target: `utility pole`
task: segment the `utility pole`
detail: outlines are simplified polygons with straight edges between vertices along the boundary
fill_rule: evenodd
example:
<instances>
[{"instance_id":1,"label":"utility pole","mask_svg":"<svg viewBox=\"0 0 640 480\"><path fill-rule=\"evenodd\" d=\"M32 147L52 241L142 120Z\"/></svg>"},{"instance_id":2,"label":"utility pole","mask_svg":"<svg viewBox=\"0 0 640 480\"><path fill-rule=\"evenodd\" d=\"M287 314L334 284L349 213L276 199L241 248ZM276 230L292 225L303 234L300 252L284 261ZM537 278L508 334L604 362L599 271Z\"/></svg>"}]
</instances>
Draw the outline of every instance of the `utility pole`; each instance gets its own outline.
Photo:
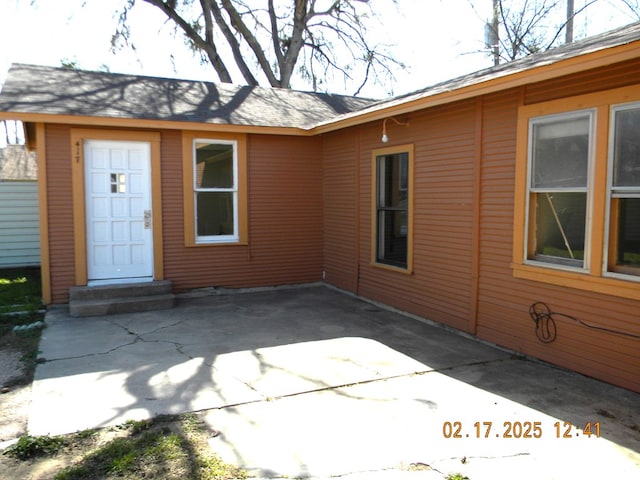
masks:
<instances>
[{"instance_id":1,"label":"utility pole","mask_svg":"<svg viewBox=\"0 0 640 480\"><path fill-rule=\"evenodd\" d=\"M567 9L566 13L567 17L566 24L566 30L565 43L573 43L573 38L574 32L573 34L574 20L574 0L567 0Z\"/></svg>"},{"instance_id":2,"label":"utility pole","mask_svg":"<svg viewBox=\"0 0 640 480\"><path fill-rule=\"evenodd\" d=\"M500 61L499 50L499 0L492 0L493 9L491 21L485 24L485 47L490 50L492 56L494 61L494 65L498 65Z\"/></svg>"}]
</instances>

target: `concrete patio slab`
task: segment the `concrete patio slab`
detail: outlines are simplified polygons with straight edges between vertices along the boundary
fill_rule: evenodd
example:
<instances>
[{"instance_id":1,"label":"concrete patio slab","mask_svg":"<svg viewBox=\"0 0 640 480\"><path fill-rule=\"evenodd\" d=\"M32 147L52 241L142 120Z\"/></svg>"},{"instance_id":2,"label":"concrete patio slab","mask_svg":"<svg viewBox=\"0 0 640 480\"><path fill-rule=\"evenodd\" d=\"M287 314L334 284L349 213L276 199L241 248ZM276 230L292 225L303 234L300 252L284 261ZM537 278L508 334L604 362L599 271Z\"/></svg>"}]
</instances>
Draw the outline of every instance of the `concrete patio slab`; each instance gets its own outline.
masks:
<instances>
[{"instance_id":1,"label":"concrete patio slab","mask_svg":"<svg viewBox=\"0 0 640 480\"><path fill-rule=\"evenodd\" d=\"M426 472L440 473L439 479L457 471L473 479L561 479L576 478L603 479L614 472L622 478L634 478L639 471L638 454L608 439L603 431L600 438L583 436L563 437L565 420L484 390L475 388L446 374L431 372L425 374L357 385L279 399L269 403L256 403L209 411L206 416L207 423L222 433L210 441L214 450L230 463L244 466L251 476L262 478L368 478L373 473L386 472L388 479L404 473L415 478L430 478ZM509 428L513 438L507 438L507 421L512 425L539 422L541 438L521 438L524 433L518 426ZM556 433L555 422L562 423L560 439ZM446 425L454 426L448 439L445 435ZM584 425L582 417L574 416L579 425ZM453 438L459 425L461 438Z\"/></svg>"},{"instance_id":2,"label":"concrete patio slab","mask_svg":"<svg viewBox=\"0 0 640 480\"><path fill-rule=\"evenodd\" d=\"M72 318L62 309L50 310L40 349L45 360L36 370L29 430L33 434L55 434L121 423L126 420L147 418L162 413L201 411L207 423L221 434L211 440L211 447L228 461L246 469L256 478L441 479L453 472L465 473L470 479L531 478L632 478L640 473L640 395L510 353L324 287L314 287L183 299L173 310L81 319ZM589 437L581 431L588 423L595 432Z\"/></svg>"},{"instance_id":3,"label":"concrete patio slab","mask_svg":"<svg viewBox=\"0 0 640 480\"><path fill-rule=\"evenodd\" d=\"M334 339L300 343L220 355L212 365L218 371L232 371L234 376L257 391L270 398L358 383L427 371L429 367L376 341L362 338L347 337Z\"/></svg>"}]
</instances>

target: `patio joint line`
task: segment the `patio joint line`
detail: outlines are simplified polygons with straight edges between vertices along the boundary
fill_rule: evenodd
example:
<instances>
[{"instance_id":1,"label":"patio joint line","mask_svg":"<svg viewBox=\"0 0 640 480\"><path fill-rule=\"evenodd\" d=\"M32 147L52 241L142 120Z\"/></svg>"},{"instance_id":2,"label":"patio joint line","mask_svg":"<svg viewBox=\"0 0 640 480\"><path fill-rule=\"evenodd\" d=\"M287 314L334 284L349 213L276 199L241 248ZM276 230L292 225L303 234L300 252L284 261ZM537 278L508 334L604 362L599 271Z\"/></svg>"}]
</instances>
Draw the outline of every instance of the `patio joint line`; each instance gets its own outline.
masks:
<instances>
[{"instance_id":1,"label":"patio joint line","mask_svg":"<svg viewBox=\"0 0 640 480\"><path fill-rule=\"evenodd\" d=\"M334 390L372 383L390 380L417 375L421 375L425 373L429 373L429 371L418 371L414 372L411 372L359 381L341 384L315 388L307 390L273 396L266 396L257 390L255 391L265 398L263 401L271 401L293 397L308 394ZM248 404L259 402L254 400L245 403ZM244 405L244 402L233 406ZM252 389L256 389L249 385Z\"/></svg>"},{"instance_id":2,"label":"patio joint line","mask_svg":"<svg viewBox=\"0 0 640 480\"><path fill-rule=\"evenodd\" d=\"M365 474L371 474L375 473L400 471L407 472L423 470L428 470L433 471L444 476L444 473L429 465L418 462L412 462L411 464L387 467L382 467L374 469L361 470L357 470L325 476L317 476L305 477L309 480L313 480L314 478L321 479L336 479L348 477L355 475L359 476ZM416 466L424 466L429 468L416 468ZM278 478L290 478L288 477L275 477Z\"/></svg>"},{"instance_id":3,"label":"patio joint line","mask_svg":"<svg viewBox=\"0 0 640 480\"><path fill-rule=\"evenodd\" d=\"M498 358L486 360L483 360L472 362L463 363L439 368L426 371L421 373L428 373L433 372L437 373L466 367L477 366L488 365L496 363L503 363L509 361L515 360L518 358L510 357L504 358Z\"/></svg>"},{"instance_id":4,"label":"patio joint line","mask_svg":"<svg viewBox=\"0 0 640 480\"><path fill-rule=\"evenodd\" d=\"M233 378L250 388L262 397L262 400L253 400L226 405L217 408L219 409L232 408L240 406L264 402L269 402L303 395L352 387L356 386L408 377L436 373L468 366L485 365L493 363L498 363L514 359L512 358L503 358L465 363L436 369L422 370L397 374L353 382L316 388L273 396L268 396L248 383L234 376ZM207 363L207 365L215 369L216 367Z\"/></svg>"},{"instance_id":5,"label":"patio joint line","mask_svg":"<svg viewBox=\"0 0 640 480\"><path fill-rule=\"evenodd\" d=\"M405 472L430 471L434 472L444 477L445 473L434 466L434 463L451 460L460 460L459 456L450 458L438 459L428 463L417 461L406 464L402 463L397 466L374 468L376 469L357 470L327 475L316 476L316 475L301 477L308 480L319 479L337 479L349 477L355 475L359 476L364 474L368 474L384 472L392 472L396 471ZM508 455L496 456L478 456L464 457L468 460L473 459L499 459L516 457L529 455L531 454L522 452ZM275 480L278 479L293 478L287 475L279 475L268 478Z\"/></svg>"},{"instance_id":6,"label":"patio joint line","mask_svg":"<svg viewBox=\"0 0 640 480\"><path fill-rule=\"evenodd\" d=\"M438 471L431 465L439 463L438 462L457 461L466 460L462 463L465 463L470 460L475 460L479 459L488 460L496 460L526 456L530 456L532 454L529 452L517 452L515 453L500 455L485 456L481 455L472 456L454 457L442 458L434 460L429 464L422 462L414 462L417 464L430 466L434 471Z\"/></svg>"}]
</instances>

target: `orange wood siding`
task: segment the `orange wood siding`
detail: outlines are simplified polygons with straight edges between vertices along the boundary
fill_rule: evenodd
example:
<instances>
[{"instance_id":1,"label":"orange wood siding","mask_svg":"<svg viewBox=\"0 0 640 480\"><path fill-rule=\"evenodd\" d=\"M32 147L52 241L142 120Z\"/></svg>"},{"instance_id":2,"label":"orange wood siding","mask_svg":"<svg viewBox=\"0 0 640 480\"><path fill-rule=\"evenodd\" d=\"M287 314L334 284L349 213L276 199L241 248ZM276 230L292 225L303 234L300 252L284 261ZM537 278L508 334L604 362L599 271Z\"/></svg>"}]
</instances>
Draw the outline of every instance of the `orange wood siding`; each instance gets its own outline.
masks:
<instances>
[{"instance_id":1,"label":"orange wood siding","mask_svg":"<svg viewBox=\"0 0 640 480\"><path fill-rule=\"evenodd\" d=\"M164 278L173 280L176 291L212 286L237 287L248 287L303 283L320 281L322 277L322 176L321 139L277 136L249 136L249 245L240 245L184 247L181 131L163 131L161 140L162 204L164 247ZM52 303L68 303L68 289L75 284L72 195L70 128L66 126L46 125L46 151L48 166L47 190L49 198L49 230L51 267Z\"/></svg>"},{"instance_id":2,"label":"orange wood siding","mask_svg":"<svg viewBox=\"0 0 640 480\"><path fill-rule=\"evenodd\" d=\"M358 223L356 169L358 154L357 129L333 133L327 135L324 142L323 187L324 218L323 227L324 238L323 242L325 279L328 283L350 291L357 292L357 271L358 267L356 234Z\"/></svg>"},{"instance_id":3,"label":"orange wood siding","mask_svg":"<svg viewBox=\"0 0 640 480\"><path fill-rule=\"evenodd\" d=\"M238 287L251 287L312 282L321 280L322 268L322 189L321 139L317 138L303 138L251 135L248 139L248 214L249 220L248 245L214 245L191 247L184 247L182 187L181 138L180 132L162 132L162 172L165 278L172 280L177 291L209 286Z\"/></svg>"},{"instance_id":4,"label":"orange wood siding","mask_svg":"<svg viewBox=\"0 0 640 480\"><path fill-rule=\"evenodd\" d=\"M72 188L70 130L69 126L51 125L46 125L46 140L47 174L46 185L49 204L48 215L50 262L51 296L52 303L66 303L68 299L68 289L75 283L74 238Z\"/></svg>"},{"instance_id":5,"label":"orange wood siding","mask_svg":"<svg viewBox=\"0 0 640 480\"><path fill-rule=\"evenodd\" d=\"M359 291L362 295L467 331L471 330L472 292L472 251L473 190L475 101L467 101L433 109L427 113L413 114L409 117L410 126L388 126L389 142L386 146L380 142L382 122L372 124L362 130L359 167L360 177L360 274ZM371 173L371 150L396 144L414 144L414 193L413 272L409 274L390 271L371 265L371 208L372 196Z\"/></svg>"},{"instance_id":6,"label":"orange wood siding","mask_svg":"<svg viewBox=\"0 0 640 480\"><path fill-rule=\"evenodd\" d=\"M590 324L640 335L639 302L575 289L515 279L510 268L513 232L514 160L516 147L515 134L519 93L515 90L484 98L482 187L480 271L477 336L518 351L636 391L640 390L640 340L592 329L566 318L556 316L557 338L555 342L546 344L539 341L535 334L535 325L529 314L529 306L536 301L546 302L552 311L569 315Z\"/></svg>"},{"instance_id":7,"label":"orange wood siding","mask_svg":"<svg viewBox=\"0 0 640 480\"><path fill-rule=\"evenodd\" d=\"M325 246L327 281L367 297L462 330L474 332L479 337L510 349L640 392L640 340L591 328L565 317L556 316L557 338L553 343L542 343L536 338L534 322L529 315L529 306L538 300L547 303L552 311L568 315L588 324L640 335L640 301L514 278L512 268L516 135L518 106L522 102L543 101L576 93L592 92L637 82L639 61L486 96L477 101L464 101L408 115L411 126L392 128L388 145L415 143L415 195L414 270L411 276L371 266L371 152L380 147L381 121L325 137L325 201L328 206L332 195L344 202L357 193L359 203L350 211L341 213L343 221L326 234L336 246ZM349 245L354 230L350 221L356 213L359 270L346 258L354 251ZM341 184L336 184L332 167L346 172ZM358 163L358 175L350 174L349 155ZM474 170L474 158L480 160Z\"/></svg>"}]
</instances>

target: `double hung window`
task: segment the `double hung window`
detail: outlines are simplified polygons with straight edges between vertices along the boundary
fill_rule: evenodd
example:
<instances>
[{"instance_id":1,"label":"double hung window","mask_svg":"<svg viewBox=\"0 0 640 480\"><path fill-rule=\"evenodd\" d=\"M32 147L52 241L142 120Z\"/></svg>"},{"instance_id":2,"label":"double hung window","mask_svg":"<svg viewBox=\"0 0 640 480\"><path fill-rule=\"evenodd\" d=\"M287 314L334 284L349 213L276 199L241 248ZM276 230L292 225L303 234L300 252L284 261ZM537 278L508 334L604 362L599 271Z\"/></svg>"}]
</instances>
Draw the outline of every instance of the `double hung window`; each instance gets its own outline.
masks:
<instances>
[{"instance_id":1,"label":"double hung window","mask_svg":"<svg viewBox=\"0 0 640 480\"><path fill-rule=\"evenodd\" d=\"M183 174L185 243L187 246L241 244L247 244L247 218L246 135L218 134L209 138L198 132L183 132Z\"/></svg>"},{"instance_id":2,"label":"double hung window","mask_svg":"<svg viewBox=\"0 0 640 480\"><path fill-rule=\"evenodd\" d=\"M589 194L589 171L591 154L592 122L592 111L574 114L535 119L530 122L529 181L529 209L527 257L531 260L580 268L584 268L584 254L587 243L587 217Z\"/></svg>"},{"instance_id":3,"label":"double hung window","mask_svg":"<svg viewBox=\"0 0 640 480\"><path fill-rule=\"evenodd\" d=\"M237 142L217 140L213 141L196 139L194 143L194 192L196 235L196 242L205 242L238 241L238 213L237 148Z\"/></svg>"},{"instance_id":4,"label":"double hung window","mask_svg":"<svg viewBox=\"0 0 640 480\"><path fill-rule=\"evenodd\" d=\"M412 200L413 196L412 167L413 147L409 145L389 148L373 152L373 185L374 189L373 216L373 263L410 272L412 255Z\"/></svg>"},{"instance_id":5,"label":"double hung window","mask_svg":"<svg viewBox=\"0 0 640 480\"><path fill-rule=\"evenodd\" d=\"M516 169L516 198L514 224L513 272L516 277L640 300L640 87L633 86L573 98L523 106L519 109L518 150Z\"/></svg>"},{"instance_id":6,"label":"double hung window","mask_svg":"<svg viewBox=\"0 0 640 480\"><path fill-rule=\"evenodd\" d=\"M612 109L612 125L611 136L609 201L610 203L609 240L608 271L632 275L640 275L640 103Z\"/></svg>"}]
</instances>

